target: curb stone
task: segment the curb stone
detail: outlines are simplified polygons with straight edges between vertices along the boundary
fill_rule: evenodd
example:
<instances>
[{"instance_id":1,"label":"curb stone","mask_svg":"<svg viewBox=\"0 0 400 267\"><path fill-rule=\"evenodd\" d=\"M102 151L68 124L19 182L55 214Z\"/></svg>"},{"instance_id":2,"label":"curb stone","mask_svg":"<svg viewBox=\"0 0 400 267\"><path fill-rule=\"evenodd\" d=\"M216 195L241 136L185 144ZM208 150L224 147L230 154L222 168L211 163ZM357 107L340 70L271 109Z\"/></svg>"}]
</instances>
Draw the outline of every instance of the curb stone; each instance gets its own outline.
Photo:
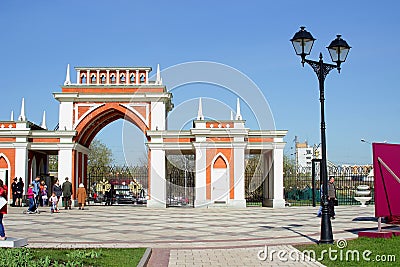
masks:
<instances>
[{"instance_id":1,"label":"curb stone","mask_svg":"<svg viewBox=\"0 0 400 267\"><path fill-rule=\"evenodd\" d=\"M140 261L137 266L138 267L146 267L150 258L152 253L152 249L151 248L147 248Z\"/></svg>"}]
</instances>

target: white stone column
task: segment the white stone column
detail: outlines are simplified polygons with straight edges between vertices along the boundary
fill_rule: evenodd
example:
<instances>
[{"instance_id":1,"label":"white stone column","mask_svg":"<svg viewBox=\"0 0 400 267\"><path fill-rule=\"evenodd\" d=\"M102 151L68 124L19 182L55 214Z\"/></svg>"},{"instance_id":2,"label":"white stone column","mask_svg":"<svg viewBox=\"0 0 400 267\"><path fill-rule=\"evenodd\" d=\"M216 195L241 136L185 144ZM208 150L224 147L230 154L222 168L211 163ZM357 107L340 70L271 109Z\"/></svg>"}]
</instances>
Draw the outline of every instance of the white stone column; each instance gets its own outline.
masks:
<instances>
[{"instance_id":1,"label":"white stone column","mask_svg":"<svg viewBox=\"0 0 400 267\"><path fill-rule=\"evenodd\" d=\"M73 149L71 148L60 148L58 155L58 178L61 184L64 182L66 177L68 177L70 182L72 182L72 174L73 170L72 161Z\"/></svg>"},{"instance_id":2,"label":"white stone column","mask_svg":"<svg viewBox=\"0 0 400 267\"><path fill-rule=\"evenodd\" d=\"M96 82L98 85L100 82L100 73L99 75L100 71L101 70L96 70L97 73Z\"/></svg>"},{"instance_id":3,"label":"white stone column","mask_svg":"<svg viewBox=\"0 0 400 267\"><path fill-rule=\"evenodd\" d=\"M266 206L276 208L284 208L285 204L283 188L283 149L279 148L276 148L263 154L264 160L264 176L266 177L264 185L264 193L263 206Z\"/></svg>"},{"instance_id":4,"label":"white stone column","mask_svg":"<svg viewBox=\"0 0 400 267\"><path fill-rule=\"evenodd\" d=\"M145 80L145 84L148 84L149 83L148 78L149 71L147 70L146 69Z\"/></svg>"},{"instance_id":5,"label":"white stone column","mask_svg":"<svg viewBox=\"0 0 400 267\"><path fill-rule=\"evenodd\" d=\"M80 82L80 70L78 70L77 73L77 83L79 86Z\"/></svg>"},{"instance_id":6,"label":"white stone column","mask_svg":"<svg viewBox=\"0 0 400 267\"><path fill-rule=\"evenodd\" d=\"M129 85L130 79L129 74L129 70L126 70L126 81L125 79L127 85L128 83Z\"/></svg>"},{"instance_id":7,"label":"white stone column","mask_svg":"<svg viewBox=\"0 0 400 267\"><path fill-rule=\"evenodd\" d=\"M151 102L151 130L165 130L166 125L165 124L166 118L165 103L161 102Z\"/></svg>"},{"instance_id":8,"label":"white stone column","mask_svg":"<svg viewBox=\"0 0 400 267\"><path fill-rule=\"evenodd\" d=\"M120 75L119 70L116 70L116 84L120 84Z\"/></svg>"},{"instance_id":9,"label":"white stone column","mask_svg":"<svg viewBox=\"0 0 400 267\"><path fill-rule=\"evenodd\" d=\"M15 143L15 177L22 177L24 180L25 187L24 189L25 191L30 182L29 180L28 173L28 154L27 143ZM9 173L9 180L14 178L14 177L10 177L11 173ZM14 166L10 166L11 168Z\"/></svg>"},{"instance_id":10,"label":"white stone column","mask_svg":"<svg viewBox=\"0 0 400 267\"><path fill-rule=\"evenodd\" d=\"M60 102L59 113L59 130L72 130L73 128L73 104L72 100L70 101L68 101Z\"/></svg>"},{"instance_id":11,"label":"white stone column","mask_svg":"<svg viewBox=\"0 0 400 267\"><path fill-rule=\"evenodd\" d=\"M195 171L196 169L195 176L195 201L194 205L196 208L199 207L207 207L208 202L207 204L206 193L206 148L202 146L200 145L202 144L195 144L195 152L196 160Z\"/></svg>"},{"instance_id":12,"label":"white stone column","mask_svg":"<svg viewBox=\"0 0 400 267\"><path fill-rule=\"evenodd\" d=\"M86 84L89 84L90 82L90 78L91 80L90 75L90 70L87 70L86 80Z\"/></svg>"},{"instance_id":13,"label":"white stone column","mask_svg":"<svg viewBox=\"0 0 400 267\"><path fill-rule=\"evenodd\" d=\"M166 190L165 167L165 151L160 148L155 149L151 149L151 153L150 158L151 162L150 177L150 198L147 203L147 207L154 208L166 208Z\"/></svg>"},{"instance_id":14,"label":"white stone column","mask_svg":"<svg viewBox=\"0 0 400 267\"><path fill-rule=\"evenodd\" d=\"M230 199L228 205L239 208L246 208L245 191L245 146L244 142L243 144L234 144L234 181L234 185L229 185L234 187L234 199L232 200Z\"/></svg>"},{"instance_id":15,"label":"white stone column","mask_svg":"<svg viewBox=\"0 0 400 267\"><path fill-rule=\"evenodd\" d=\"M107 74L106 80L106 84L109 84L110 75L109 74L110 71L108 70L106 70Z\"/></svg>"},{"instance_id":16,"label":"white stone column","mask_svg":"<svg viewBox=\"0 0 400 267\"><path fill-rule=\"evenodd\" d=\"M139 84L140 82L139 70L136 70L136 74L135 81L136 79L136 84Z\"/></svg>"}]
</instances>

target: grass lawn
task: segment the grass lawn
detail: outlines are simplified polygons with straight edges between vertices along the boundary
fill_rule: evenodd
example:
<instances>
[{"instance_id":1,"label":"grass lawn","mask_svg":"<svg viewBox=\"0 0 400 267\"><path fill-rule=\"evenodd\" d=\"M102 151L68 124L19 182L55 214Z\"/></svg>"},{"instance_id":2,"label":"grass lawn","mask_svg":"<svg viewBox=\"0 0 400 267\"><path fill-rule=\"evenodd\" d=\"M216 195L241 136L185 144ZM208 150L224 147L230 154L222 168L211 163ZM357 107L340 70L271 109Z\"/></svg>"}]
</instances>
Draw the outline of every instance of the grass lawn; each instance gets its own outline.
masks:
<instances>
[{"instance_id":1,"label":"grass lawn","mask_svg":"<svg viewBox=\"0 0 400 267\"><path fill-rule=\"evenodd\" d=\"M383 266L400 266L400 237L392 237L394 238L386 239L360 238L352 240L348 240L346 245L344 242L332 245L306 245L296 246L300 251L309 250L315 251L316 259L326 266ZM326 250L322 260L319 259L323 250ZM345 245L345 247L340 249L338 246L342 247ZM329 255L329 251L331 251L331 258ZM359 255L359 260L357 260L357 255Z\"/></svg>"},{"instance_id":2,"label":"grass lawn","mask_svg":"<svg viewBox=\"0 0 400 267\"><path fill-rule=\"evenodd\" d=\"M126 266L137 266L146 249L144 248L109 249L104 248L100 249L38 249L21 248L17 249L0 249L0 266L30 266L34 267L39 266L56 266L60 267L67 266L69 267L82 266L110 267L115 266L121 267ZM28 261L31 264L25 265L19 265Z\"/></svg>"}]
</instances>

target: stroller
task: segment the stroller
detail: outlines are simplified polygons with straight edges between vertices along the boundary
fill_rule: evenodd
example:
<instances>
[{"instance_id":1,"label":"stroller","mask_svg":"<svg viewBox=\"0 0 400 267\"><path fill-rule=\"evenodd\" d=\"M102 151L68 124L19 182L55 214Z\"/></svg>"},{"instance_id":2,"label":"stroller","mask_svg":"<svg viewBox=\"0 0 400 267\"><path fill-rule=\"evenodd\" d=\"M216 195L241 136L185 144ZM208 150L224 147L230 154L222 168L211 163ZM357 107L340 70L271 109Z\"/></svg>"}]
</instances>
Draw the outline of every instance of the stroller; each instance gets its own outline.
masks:
<instances>
[{"instance_id":1,"label":"stroller","mask_svg":"<svg viewBox=\"0 0 400 267\"><path fill-rule=\"evenodd\" d=\"M38 208L39 204L38 196L37 196L33 198L33 203L32 208L29 204L28 207L28 209L23 211L23 214L40 214L40 212Z\"/></svg>"}]
</instances>

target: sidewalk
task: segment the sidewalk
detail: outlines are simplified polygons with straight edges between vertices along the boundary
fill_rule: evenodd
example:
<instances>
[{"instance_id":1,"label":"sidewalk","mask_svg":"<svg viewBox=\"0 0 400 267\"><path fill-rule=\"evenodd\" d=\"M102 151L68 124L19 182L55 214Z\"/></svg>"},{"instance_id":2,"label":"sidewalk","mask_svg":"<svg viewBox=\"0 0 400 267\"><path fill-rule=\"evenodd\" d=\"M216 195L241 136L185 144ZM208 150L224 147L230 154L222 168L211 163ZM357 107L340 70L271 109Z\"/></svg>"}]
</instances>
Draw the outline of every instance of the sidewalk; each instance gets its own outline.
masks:
<instances>
[{"instance_id":1,"label":"sidewalk","mask_svg":"<svg viewBox=\"0 0 400 267\"><path fill-rule=\"evenodd\" d=\"M161 209L155 209L131 206L91 206L86 210L63 210L58 214L50 214L49 209L42 208L40 215L30 215L22 214L23 208L9 208L9 212L4 219L7 237L28 237L28 247L76 248L103 247L123 248L128 247L150 247L155 249L151 259L150 266L157 263L157 254L162 255L158 266L174 265L187 266L194 266L203 265L214 266L235 263L242 266L250 266L259 264L266 266L267 262L259 261L256 253L267 245L270 249L284 245L284 249L292 250L289 245L303 243L313 243L320 239L320 218L316 217L317 208L309 207L287 207L283 209L258 208L236 209L181 209L177 208ZM373 207L361 208L357 206L339 206L336 210L337 215L336 220L332 221L334 239L347 239L356 238L359 230L375 229L377 224L373 217L374 211ZM227 262L220 262L223 257Z\"/></svg>"}]
</instances>

